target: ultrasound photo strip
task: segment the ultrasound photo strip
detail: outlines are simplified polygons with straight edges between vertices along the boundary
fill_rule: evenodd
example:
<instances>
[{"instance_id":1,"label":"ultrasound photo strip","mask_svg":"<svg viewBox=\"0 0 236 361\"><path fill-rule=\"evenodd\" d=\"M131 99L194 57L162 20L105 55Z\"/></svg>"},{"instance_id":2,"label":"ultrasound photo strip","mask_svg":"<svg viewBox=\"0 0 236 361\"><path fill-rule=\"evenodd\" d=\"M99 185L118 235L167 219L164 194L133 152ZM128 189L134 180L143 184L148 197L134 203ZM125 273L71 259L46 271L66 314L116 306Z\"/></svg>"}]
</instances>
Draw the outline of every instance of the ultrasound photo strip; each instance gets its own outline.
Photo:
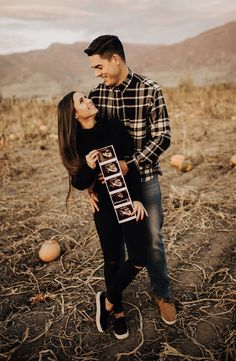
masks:
<instances>
[{"instance_id":1,"label":"ultrasound photo strip","mask_svg":"<svg viewBox=\"0 0 236 361\"><path fill-rule=\"evenodd\" d=\"M132 201L124 178L120 168L119 162L116 155L113 145L110 145L99 149L99 158L98 162L102 172L106 186L112 202L117 218L119 223L123 223L132 220L136 218L132 213L134 212Z\"/></svg>"}]
</instances>

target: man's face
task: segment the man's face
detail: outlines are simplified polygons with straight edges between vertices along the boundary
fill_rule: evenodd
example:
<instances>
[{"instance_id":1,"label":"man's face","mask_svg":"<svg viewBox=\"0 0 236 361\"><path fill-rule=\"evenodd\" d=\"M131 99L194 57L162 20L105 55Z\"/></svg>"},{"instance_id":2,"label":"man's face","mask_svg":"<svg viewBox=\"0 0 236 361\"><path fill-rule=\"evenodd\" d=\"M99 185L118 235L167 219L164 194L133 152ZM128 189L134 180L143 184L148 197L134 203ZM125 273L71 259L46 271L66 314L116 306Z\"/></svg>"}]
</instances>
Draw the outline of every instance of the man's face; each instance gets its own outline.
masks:
<instances>
[{"instance_id":1,"label":"man's face","mask_svg":"<svg viewBox=\"0 0 236 361\"><path fill-rule=\"evenodd\" d=\"M105 85L108 86L114 86L120 83L121 73L120 59L119 58L115 53L111 58L110 60L103 58L99 55L95 55L89 56L89 60L91 68L94 69L96 78L97 77L101 77L103 80Z\"/></svg>"}]
</instances>

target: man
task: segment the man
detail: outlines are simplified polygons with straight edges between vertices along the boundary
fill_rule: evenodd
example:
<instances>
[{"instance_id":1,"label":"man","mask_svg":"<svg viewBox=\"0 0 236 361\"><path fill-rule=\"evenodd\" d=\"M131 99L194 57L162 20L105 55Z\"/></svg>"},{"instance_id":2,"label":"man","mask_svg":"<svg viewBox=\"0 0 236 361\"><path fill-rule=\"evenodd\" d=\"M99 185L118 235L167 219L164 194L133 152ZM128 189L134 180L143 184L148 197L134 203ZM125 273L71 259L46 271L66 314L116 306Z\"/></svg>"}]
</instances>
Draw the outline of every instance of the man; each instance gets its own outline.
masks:
<instances>
[{"instance_id":1,"label":"man","mask_svg":"<svg viewBox=\"0 0 236 361\"><path fill-rule=\"evenodd\" d=\"M90 97L98 108L101 116L107 118L117 118L124 123L134 142L135 152L132 159L127 161L135 161L139 169L142 181L143 197L143 203L148 213L149 230L151 235L148 250L147 270L150 278L151 289L156 298L156 302L160 309L161 317L166 324L171 325L176 322L176 311L175 306L170 297L166 258L162 233L162 208L161 195L158 177L161 173L159 165L159 156L170 146L170 126L165 102L159 85L154 81L146 77L134 73L127 67L123 46L117 36L109 35L103 35L95 39L84 52L88 55L91 68L95 70L95 76L101 77L103 81L90 93ZM128 173L128 168L126 161L120 163L123 174Z\"/></svg>"}]
</instances>

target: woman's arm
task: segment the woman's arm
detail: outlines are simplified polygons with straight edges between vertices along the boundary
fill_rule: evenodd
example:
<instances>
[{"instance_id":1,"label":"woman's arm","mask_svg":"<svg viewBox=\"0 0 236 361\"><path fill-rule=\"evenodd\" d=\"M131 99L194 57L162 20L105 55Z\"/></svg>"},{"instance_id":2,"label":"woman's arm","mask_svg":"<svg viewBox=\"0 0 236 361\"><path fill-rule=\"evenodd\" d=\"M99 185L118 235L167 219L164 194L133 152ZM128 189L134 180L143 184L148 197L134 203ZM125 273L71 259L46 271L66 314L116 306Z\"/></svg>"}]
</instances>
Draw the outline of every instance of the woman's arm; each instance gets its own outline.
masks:
<instances>
[{"instance_id":1,"label":"woman's arm","mask_svg":"<svg viewBox=\"0 0 236 361\"><path fill-rule=\"evenodd\" d=\"M83 190L91 186L91 185L94 181L97 172L96 171L97 162L98 158L98 153L100 153L96 150L92 150L85 156L85 160L83 165L82 167L76 175L72 176L72 186L80 190Z\"/></svg>"},{"instance_id":2,"label":"woman's arm","mask_svg":"<svg viewBox=\"0 0 236 361\"><path fill-rule=\"evenodd\" d=\"M91 169L88 165L86 162L78 172L77 174L73 175L72 176L71 183L73 187L79 190L84 190L91 186L92 182L93 183L96 176L96 172L95 169Z\"/></svg>"}]
</instances>

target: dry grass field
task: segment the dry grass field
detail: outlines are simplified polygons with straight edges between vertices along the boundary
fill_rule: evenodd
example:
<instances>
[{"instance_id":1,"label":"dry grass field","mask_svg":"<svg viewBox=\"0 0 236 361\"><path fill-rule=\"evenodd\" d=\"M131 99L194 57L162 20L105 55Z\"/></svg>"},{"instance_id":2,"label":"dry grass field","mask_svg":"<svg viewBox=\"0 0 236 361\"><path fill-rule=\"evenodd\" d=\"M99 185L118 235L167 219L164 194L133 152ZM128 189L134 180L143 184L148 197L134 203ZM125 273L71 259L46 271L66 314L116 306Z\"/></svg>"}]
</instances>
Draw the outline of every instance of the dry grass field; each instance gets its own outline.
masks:
<instances>
[{"instance_id":1,"label":"dry grass field","mask_svg":"<svg viewBox=\"0 0 236 361\"><path fill-rule=\"evenodd\" d=\"M229 361L236 359L236 316L235 312L236 292L236 170L230 163L230 157L236 153L236 88L229 85L194 87L187 81L175 89L165 89L164 93L167 101L172 126L173 144L161 158L163 175L160 179L162 190L165 221L164 230L172 293L178 309L178 322L173 327L163 324L149 289L149 281L144 270L124 293L130 336L126 341L115 340L111 326L106 334L98 334L95 324L95 293L104 287L102 258L90 210L85 193L73 190L67 211L65 204L68 186L67 176L59 158L57 140L56 99L42 100L35 98L25 100L13 99L1 99L0 106L1 215L0 238L0 360L62 361L73 360L83 361L110 360L170 361L193 360ZM58 260L46 264L39 260L38 251L42 241L55 238L61 244L62 254ZM170 157L176 153L182 153L193 163L193 169L188 172L181 172L170 165Z\"/></svg>"}]
</instances>

